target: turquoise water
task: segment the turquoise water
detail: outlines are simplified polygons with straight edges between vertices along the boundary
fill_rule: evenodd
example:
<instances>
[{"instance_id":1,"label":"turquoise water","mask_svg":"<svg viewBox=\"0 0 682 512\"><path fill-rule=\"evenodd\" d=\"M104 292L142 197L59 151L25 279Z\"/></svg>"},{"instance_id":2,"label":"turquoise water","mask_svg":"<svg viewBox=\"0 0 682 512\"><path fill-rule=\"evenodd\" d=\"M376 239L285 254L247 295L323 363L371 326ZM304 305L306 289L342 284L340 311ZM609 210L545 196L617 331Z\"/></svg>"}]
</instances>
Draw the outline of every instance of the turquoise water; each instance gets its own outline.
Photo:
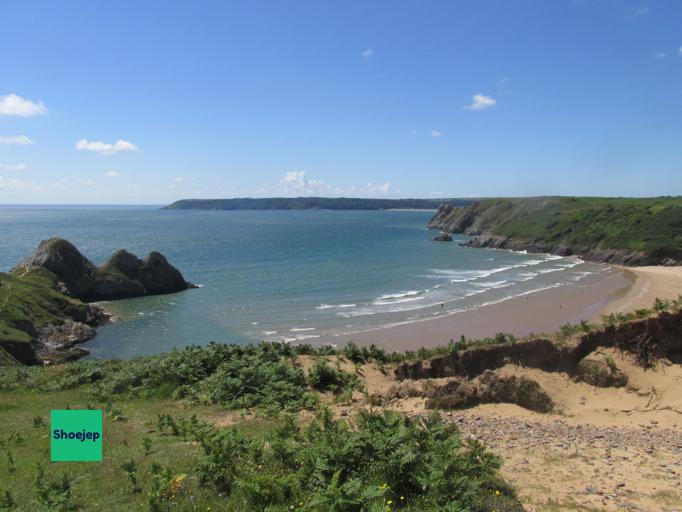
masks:
<instances>
[{"instance_id":1,"label":"turquoise water","mask_svg":"<svg viewBox=\"0 0 682 512\"><path fill-rule=\"evenodd\" d=\"M335 334L359 332L456 312L549 287L578 286L585 276L604 271L602 267L574 259L458 247L456 243L430 243L433 233L424 228L432 212L408 211L178 211L144 207L0 207L0 270L5 271L34 250L41 239L59 235L70 240L93 262L100 264L117 248L126 248L142 257L152 250L160 250L192 282L201 287L172 295L139 298L106 303L106 307L118 317L117 322L99 329L98 337L84 345L94 357L128 357L165 351L173 347L220 341L237 343L261 340L324 343Z\"/></svg>"}]
</instances>

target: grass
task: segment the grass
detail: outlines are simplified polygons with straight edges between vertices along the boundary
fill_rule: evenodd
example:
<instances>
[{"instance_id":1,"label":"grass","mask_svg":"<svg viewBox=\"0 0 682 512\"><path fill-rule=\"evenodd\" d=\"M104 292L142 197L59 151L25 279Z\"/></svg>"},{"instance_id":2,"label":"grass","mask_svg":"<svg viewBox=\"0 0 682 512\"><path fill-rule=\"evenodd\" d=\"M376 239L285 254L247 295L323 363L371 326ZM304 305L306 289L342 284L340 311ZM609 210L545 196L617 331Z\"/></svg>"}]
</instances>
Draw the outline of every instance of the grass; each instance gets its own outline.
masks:
<instances>
[{"instance_id":1,"label":"grass","mask_svg":"<svg viewBox=\"0 0 682 512\"><path fill-rule=\"evenodd\" d=\"M476 443L461 441L456 428L437 419L409 419L396 413L366 412L346 420L335 420L326 409L313 406L317 417L294 412L305 403L284 393L287 400L275 407L273 401L257 401L256 409L243 409L243 395L212 401L207 383L237 353L210 347L205 350L196 348L129 362L89 361L52 367L2 368L0 381L0 508L37 511L58 510L234 511L238 510L364 512L396 510L415 511L521 511L513 490L498 476L499 460ZM104 411L103 463L49 463L49 410L68 409L98 408ZM298 369L288 353L274 352L270 346L260 346L238 354L249 363L276 358L294 373L275 371L261 381L241 371L212 383L220 388L222 380L236 379L250 397L262 397L262 390L279 390L298 380ZM356 384L346 372L325 364L313 364L312 378L304 374L301 391L319 399L318 387L334 392ZM197 387L208 394L183 396L188 390L168 368L172 365ZM320 387L319 373L334 376ZM216 427L227 417L232 424L227 428Z\"/></svg>"}]
</instances>

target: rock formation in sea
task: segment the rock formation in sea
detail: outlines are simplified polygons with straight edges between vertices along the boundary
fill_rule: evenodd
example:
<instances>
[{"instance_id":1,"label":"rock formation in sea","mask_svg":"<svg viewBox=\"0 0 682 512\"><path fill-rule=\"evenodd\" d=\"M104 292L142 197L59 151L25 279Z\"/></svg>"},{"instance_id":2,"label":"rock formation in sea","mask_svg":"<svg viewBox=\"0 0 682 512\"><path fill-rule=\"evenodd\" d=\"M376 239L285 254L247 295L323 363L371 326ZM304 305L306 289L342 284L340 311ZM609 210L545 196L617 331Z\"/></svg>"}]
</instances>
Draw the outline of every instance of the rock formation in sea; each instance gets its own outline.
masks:
<instances>
[{"instance_id":1,"label":"rock formation in sea","mask_svg":"<svg viewBox=\"0 0 682 512\"><path fill-rule=\"evenodd\" d=\"M447 233L443 232L432 238L432 241L447 242L452 242L453 240L451 235Z\"/></svg>"},{"instance_id":2,"label":"rock formation in sea","mask_svg":"<svg viewBox=\"0 0 682 512\"><path fill-rule=\"evenodd\" d=\"M194 287L187 282L177 268L171 265L163 255L157 252L152 252L143 260L125 250L117 250L100 268L94 265L69 241L59 238L53 238L41 242L37 250L30 256L21 261L13 271L35 267L42 267L53 273L64 285L64 290L68 295L87 301L113 300L148 295L172 293Z\"/></svg>"},{"instance_id":3,"label":"rock formation in sea","mask_svg":"<svg viewBox=\"0 0 682 512\"><path fill-rule=\"evenodd\" d=\"M83 303L176 292L195 286L186 281L180 272L159 252L152 252L143 260L124 250L117 251L100 268L93 264L71 243L61 238L53 238L41 242L37 250L22 261L8 274L0 273L0 302L4 305L0 310L0 363L45 364L77 359L89 353L76 345L94 337L98 326L108 321L110 317L100 306Z\"/></svg>"}]
</instances>

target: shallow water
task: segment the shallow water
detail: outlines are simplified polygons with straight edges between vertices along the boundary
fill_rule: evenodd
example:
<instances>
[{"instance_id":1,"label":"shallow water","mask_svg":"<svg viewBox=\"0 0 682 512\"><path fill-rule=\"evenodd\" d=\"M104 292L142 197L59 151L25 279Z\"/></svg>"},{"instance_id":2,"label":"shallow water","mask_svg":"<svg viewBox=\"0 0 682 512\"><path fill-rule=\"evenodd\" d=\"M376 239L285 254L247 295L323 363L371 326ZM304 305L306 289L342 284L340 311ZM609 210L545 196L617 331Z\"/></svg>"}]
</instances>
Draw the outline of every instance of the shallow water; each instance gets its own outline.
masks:
<instances>
[{"instance_id":1,"label":"shallow water","mask_svg":"<svg viewBox=\"0 0 682 512\"><path fill-rule=\"evenodd\" d=\"M202 287L177 294L124 300L104 304L121 320L100 329L97 337L84 345L96 357L128 357L165 351L173 347L220 341L237 343L262 340L304 341L314 343L317 338L344 333L361 332L389 325L413 322L470 308L543 289L579 284L584 277L607 271L605 267L581 262L576 259L460 247L457 243L431 243L434 233L423 228L432 214L424 211L179 211L145 207L0 207L0 269L5 271L34 250L41 239L59 235L70 240L99 265L116 249L125 248L142 256L152 250L159 250L184 273L186 279Z\"/></svg>"}]
</instances>

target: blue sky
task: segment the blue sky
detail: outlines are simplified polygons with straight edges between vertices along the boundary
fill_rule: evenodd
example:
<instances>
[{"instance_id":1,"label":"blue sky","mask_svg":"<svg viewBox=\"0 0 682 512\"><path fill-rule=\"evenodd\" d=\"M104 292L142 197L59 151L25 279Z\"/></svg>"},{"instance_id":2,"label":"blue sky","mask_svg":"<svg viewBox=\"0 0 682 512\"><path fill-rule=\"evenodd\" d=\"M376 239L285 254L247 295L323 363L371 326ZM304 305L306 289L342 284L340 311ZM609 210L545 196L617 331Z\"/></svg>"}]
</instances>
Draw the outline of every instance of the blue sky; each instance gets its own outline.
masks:
<instances>
[{"instance_id":1,"label":"blue sky","mask_svg":"<svg viewBox=\"0 0 682 512\"><path fill-rule=\"evenodd\" d=\"M511 196L549 194L610 195L676 195L682 192L682 1L621 0L509 1L322 1L128 2L0 0L0 203L163 203L180 198L291 195L337 195L378 197Z\"/></svg>"}]
</instances>

